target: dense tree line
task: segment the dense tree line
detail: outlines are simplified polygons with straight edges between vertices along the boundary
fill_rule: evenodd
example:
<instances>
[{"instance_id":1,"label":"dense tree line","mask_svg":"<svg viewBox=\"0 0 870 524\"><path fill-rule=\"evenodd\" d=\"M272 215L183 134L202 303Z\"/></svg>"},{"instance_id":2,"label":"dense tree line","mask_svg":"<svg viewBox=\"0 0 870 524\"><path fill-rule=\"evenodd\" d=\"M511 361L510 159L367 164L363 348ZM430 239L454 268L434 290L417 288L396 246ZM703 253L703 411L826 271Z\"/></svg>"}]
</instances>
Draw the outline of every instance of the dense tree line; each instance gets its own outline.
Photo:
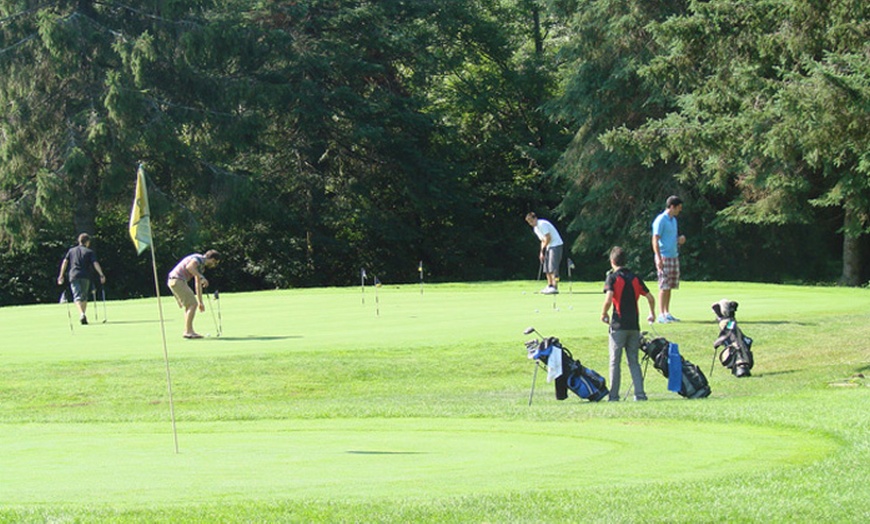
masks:
<instances>
[{"instance_id":1,"label":"dense tree line","mask_svg":"<svg viewBox=\"0 0 870 524\"><path fill-rule=\"evenodd\" d=\"M537 268L533 237L521 218L530 209L555 220L568 238L577 278L601 279L607 249L616 242L630 247L634 267L652 270L648 225L669 194L680 193L687 203L680 222L690 241L683 252L685 278L865 282L870 212L870 66L868 7L859 1L441 0L281 0L0 1L0 304L56 300L53 282L60 258L78 232L91 232L115 298L151 294L150 260L136 256L126 232L136 168L141 161L148 175L157 258L162 273L186 253L214 247L226 254L215 280L233 290L356 283L362 268L388 282L412 282L422 261L431 280L532 278Z\"/></svg>"}]
</instances>

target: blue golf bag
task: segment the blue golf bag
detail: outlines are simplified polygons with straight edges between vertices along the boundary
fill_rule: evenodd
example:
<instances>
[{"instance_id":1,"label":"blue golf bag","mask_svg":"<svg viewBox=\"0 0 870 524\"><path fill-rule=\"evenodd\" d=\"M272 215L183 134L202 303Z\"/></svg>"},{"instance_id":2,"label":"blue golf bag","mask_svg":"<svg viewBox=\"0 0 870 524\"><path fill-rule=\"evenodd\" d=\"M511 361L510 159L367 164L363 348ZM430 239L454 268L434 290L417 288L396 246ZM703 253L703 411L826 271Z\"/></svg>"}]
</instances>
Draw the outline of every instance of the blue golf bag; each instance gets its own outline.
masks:
<instances>
[{"instance_id":1,"label":"blue golf bag","mask_svg":"<svg viewBox=\"0 0 870 524\"><path fill-rule=\"evenodd\" d=\"M526 343L529 359L537 360L550 370L551 362L555 364L561 361L561 368L554 371L559 375L555 378L555 395L557 400L563 400L568 398L568 389L581 398L596 402L606 397L609 393L604 377L593 370L583 366L579 360L575 360L570 351L561 344L557 337L547 337L543 341L533 340Z\"/></svg>"}]
</instances>

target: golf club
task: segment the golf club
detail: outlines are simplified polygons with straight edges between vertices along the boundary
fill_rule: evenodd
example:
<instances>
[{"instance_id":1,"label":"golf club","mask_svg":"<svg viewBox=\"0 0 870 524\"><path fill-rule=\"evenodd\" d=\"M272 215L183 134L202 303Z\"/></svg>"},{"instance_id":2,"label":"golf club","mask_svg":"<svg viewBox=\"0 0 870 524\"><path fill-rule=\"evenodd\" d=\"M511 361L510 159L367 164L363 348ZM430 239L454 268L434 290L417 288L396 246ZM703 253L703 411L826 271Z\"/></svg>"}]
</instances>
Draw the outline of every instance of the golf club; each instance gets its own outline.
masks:
<instances>
[{"instance_id":1,"label":"golf club","mask_svg":"<svg viewBox=\"0 0 870 524\"><path fill-rule=\"evenodd\" d=\"M531 406L535 387L537 374L540 363L537 361L535 361L535 366L531 388L530 390L529 401L528 405ZM535 333L543 339L544 338L534 327L530 326L523 331L523 335L528 335L532 333ZM526 342L527 351L531 351L531 347L535 347L539 344L538 340Z\"/></svg>"},{"instance_id":2,"label":"golf club","mask_svg":"<svg viewBox=\"0 0 870 524\"><path fill-rule=\"evenodd\" d=\"M106 323L107 322L106 301L105 292L105 288L101 286L101 293L103 305L104 313L104 317L102 321L102 323Z\"/></svg>"},{"instance_id":3,"label":"golf club","mask_svg":"<svg viewBox=\"0 0 870 524\"><path fill-rule=\"evenodd\" d=\"M61 303L67 303L67 309L69 325L71 333L74 333L74 331L71 313L70 304L67 298L67 294L65 289L61 295L59 301Z\"/></svg>"},{"instance_id":4,"label":"golf club","mask_svg":"<svg viewBox=\"0 0 870 524\"><path fill-rule=\"evenodd\" d=\"M219 298L219 292L217 289L214 294L215 301L217 304L218 326L218 336L222 336L222 325L221 304Z\"/></svg>"},{"instance_id":5,"label":"golf club","mask_svg":"<svg viewBox=\"0 0 870 524\"><path fill-rule=\"evenodd\" d=\"M523 331L523 335L528 335L534 332L535 333L540 337L543 339L543 335L538 332L534 327L530 326Z\"/></svg>"},{"instance_id":6,"label":"golf club","mask_svg":"<svg viewBox=\"0 0 870 524\"><path fill-rule=\"evenodd\" d=\"M206 294L209 304L209 308L213 322L215 328L216 336L220 336L219 328L212 301L211 294Z\"/></svg>"},{"instance_id":7,"label":"golf club","mask_svg":"<svg viewBox=\"0 0 870 524\"><path fill-rule=\"evenodd\" d=\"M94 315L94 319L99 322L97 295L95 286L91 291L92 297L92 301L94 304L94 309L93 307Z\"/></svg>"},{"instance_id":8,"label":"golf club","mask_svg":"<svg viewBox=\"0 0 870 524\"><path fill-rule=\"evenodd\" d=\"M528 406L531 406L535 387L537 374L539 366L539 364L536 360L535 365L535 366L531 388L529 398Z\"/></svg>"}]
</instances>

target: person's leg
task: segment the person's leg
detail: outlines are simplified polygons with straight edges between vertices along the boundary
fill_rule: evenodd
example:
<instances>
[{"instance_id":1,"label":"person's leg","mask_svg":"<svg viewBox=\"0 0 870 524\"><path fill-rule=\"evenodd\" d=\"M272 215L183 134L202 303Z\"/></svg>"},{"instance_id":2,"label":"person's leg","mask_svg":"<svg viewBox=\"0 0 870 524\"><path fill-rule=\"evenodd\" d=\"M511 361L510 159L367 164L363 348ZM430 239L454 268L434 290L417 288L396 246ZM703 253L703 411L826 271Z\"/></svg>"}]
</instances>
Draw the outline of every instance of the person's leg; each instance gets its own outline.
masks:
<instances>
[{"instance_id":1,"label":"person's leg","mask_svg":"<svg viewBox=\"0 0 870 524\"><path fill-rule=\"evenodd\" d=\"M196 297L187 282L179 279L169 279L168 284L179 305L184 309L185 326L183 336L187 338L198 337L193 328L193 323L198 305Z\"/></svg>"},{"instance_id":2,"label":"person's leg","mask_svg":"<svg viewBox=\"0 0 870 524\"><path fill-rule=\"evenodd\" d=\"M643 379L643 375L639 360L640 333L637 331L632 331L628 333L625 345L625 349L626 357L634 388L634 396L635 400L647 400L644 388Z\"/></svg>"},{"instance_id":3,"label":"person's leg","mask_svg":"<svg viewBox=\"0 0 870 524\"><path fill-rule=\"evenodd\" d=\"M660 314L665 317L669 312L669 306L671 294L671 289L659 289L659 296Z\"/></svg>"},{"instance_id":4,"label":"person's leg","mask_svg":"<svg viewBox=\"0 0 870 524\"><path fill-rule=\"evenodd\" d=\"M623 332L619 331L610 332L609 341L609 353L610 357L609 370L610 388L609 401L619 401L619 391L621 384L621 362L622 350L624 343L623 338Z\"/></svg>"},{"instance_id":5,"label":"person's leg","mask_svg":"<svg viewBox=\"0 0 870 524\"><path fill-rule=\"evenodd\" d=\"M83 324L87 324L86 314L87 306L87 296L89 292L89 288L90 280L86 279L76 279L70 282L70 286L73 294L73 299L80 315L81 323Z\"/></svg>"},{"instance_id":6,"label":"person's leg","mask_svg":"<svg viewBox=\"0 0 870 524\"><path fill-rule=\"evenodd\" d=\"M193 324L198 306L194 305L192 306L187 306L185 309L185 335L189 336L196 335L195 330L194 332Z\"/></svg>"},{"instance_id":7,"label":"person's leg","mask_svg":"<svg viewBox=\"0 0 870 524\"><path fill-rule=\"evenodd\" d=\"M559 245L548 250L549 267L548 278L549 285L555 289L558 287L559 267L560 268L563 250L564 245Z\"/></svg>"}]
</instances>

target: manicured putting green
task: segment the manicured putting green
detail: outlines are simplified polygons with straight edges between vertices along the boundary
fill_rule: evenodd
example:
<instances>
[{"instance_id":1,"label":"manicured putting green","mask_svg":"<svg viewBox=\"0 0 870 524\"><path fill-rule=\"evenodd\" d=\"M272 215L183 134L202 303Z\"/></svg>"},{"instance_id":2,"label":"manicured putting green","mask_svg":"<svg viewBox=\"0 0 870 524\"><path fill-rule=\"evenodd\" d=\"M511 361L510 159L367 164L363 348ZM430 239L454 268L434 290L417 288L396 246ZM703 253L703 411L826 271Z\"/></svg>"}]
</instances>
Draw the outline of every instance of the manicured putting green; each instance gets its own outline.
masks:
<instances>
[{"instance_id":1,"label":"manicured putting green","mask_svg":"<svg viewBox=\"0 0 870 524\"><path fill-rule=\"evenodd\" d=\"M0 449L4 450L0 499L7 503L106 504L120 506L290 499L344 499L447 496L559 489L592 481L605 485L683 480L761 471L818 460L836 447L835 441L786 429L758 426L671 421L580 420L557 422L541 422L474 419L323 419L194 423L179 423L180 454L175 454L170 426L147 423L101 424L0 424Z\"/></svg>"}]
</instances>

